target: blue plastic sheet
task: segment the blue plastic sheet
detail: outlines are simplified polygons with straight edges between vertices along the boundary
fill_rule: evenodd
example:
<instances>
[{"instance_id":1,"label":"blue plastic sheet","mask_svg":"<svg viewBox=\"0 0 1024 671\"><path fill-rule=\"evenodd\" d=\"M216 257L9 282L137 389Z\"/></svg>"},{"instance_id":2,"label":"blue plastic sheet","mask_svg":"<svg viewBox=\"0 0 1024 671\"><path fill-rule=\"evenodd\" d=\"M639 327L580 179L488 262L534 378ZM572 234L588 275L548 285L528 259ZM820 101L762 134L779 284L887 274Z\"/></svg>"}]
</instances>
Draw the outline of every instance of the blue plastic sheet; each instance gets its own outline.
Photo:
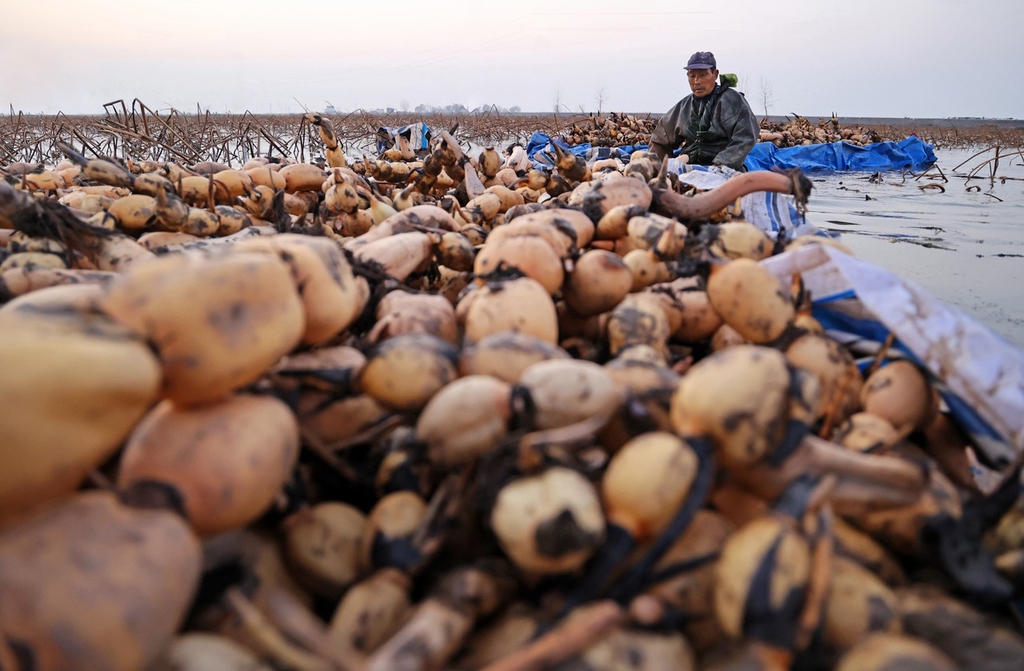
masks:
<instances>
[{"instance_id":1,"label":"blue plastic sheet","mask_svg":"<svg viewBox=\"0 0 1024 671\"><path fill-rule=\"evenodd\" d=\"M759 262L787 285L798 272L812 299L812 313L830 336L866 358L857 361L864 367L872 364L880 349L887 347L892 358L898 355L910 358L934 375L932 380L957 424L971 436L979 460L989 469L1002 470L1024 451L1024 426L1019 419L1024 413L1024 352L992 332L989 328L958 309L945 304L920 287L886 270L825 245L804 245ZM890 334L895 339L887 345Z\"/></svg>"},{"instance_id":2,"label":"blue plastic sheet","mask_svg":"<svg viewBox=\"0 0 1024 671\"><path fill-rule=\"evenodd\" d=\"M746 170L762 170L799 168L805 172L864 171L876 172L919 168L930 165L937 160L932 147L916 136L910 136L899 142L883 142L860 146L844 142L798 146L780 149L770 142L758 142L745 161ZM560 140L554 140L543 132L535 131L531 136L526 148L529 157L537 168L553 168L554 159L550 146L551 141L587 160L614 157L626 160L633 151L647 149L647 145L633 145L614 147L594 147L590 143L571 146Z\"/></svg>"},{"instance_id":3,"label":"blue plastic sheet","mask_svg":"<svg viewBox=\"0 0 1024 671\"><path fill-rule=\"evenodd\" d=\"M798 168L805 172L864 171L876 172L908 169L913 170L937 162L932 146L915 136L910 136L899 142L883 142L860 146L841 141L828 144L819 144L780 148L769 142L758 142L745 161L746 170L770 170L774 168L787 169Z\"/></svg>"}]
</instances>

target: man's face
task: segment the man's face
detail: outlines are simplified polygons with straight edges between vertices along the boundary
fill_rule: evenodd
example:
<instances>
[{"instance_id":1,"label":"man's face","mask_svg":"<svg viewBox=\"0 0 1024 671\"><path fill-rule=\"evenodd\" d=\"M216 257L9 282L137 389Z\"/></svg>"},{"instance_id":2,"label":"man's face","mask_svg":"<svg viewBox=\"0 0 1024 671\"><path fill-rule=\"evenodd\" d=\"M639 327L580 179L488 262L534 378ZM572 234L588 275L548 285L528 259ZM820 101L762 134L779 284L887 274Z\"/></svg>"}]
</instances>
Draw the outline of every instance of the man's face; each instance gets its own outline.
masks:
<instances>
[{"instance_id":1,"label":"man's face","mask_svg":"<svg viewBox=\"0 0 1024 671\"><path fill-rule=\"evenodd\" d=\"M695 69L687 71L687 77L692 93L697 97L703 97L710 94L713 90L718 76L718 69Z\"/></svg>"}]
</instances>

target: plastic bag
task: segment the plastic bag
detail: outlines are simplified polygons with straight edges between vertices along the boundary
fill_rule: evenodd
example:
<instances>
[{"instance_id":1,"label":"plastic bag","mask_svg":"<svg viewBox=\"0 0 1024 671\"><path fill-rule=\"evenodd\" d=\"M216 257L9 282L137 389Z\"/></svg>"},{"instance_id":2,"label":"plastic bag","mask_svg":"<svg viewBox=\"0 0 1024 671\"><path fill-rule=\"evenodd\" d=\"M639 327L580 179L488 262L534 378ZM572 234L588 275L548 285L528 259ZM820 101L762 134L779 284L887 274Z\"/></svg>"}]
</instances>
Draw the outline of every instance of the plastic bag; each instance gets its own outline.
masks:
<instances>
[{"instance_id":1,"label":"plastic bag","mask_svg":"<svg viewBox=\"0 0 1024 671\"><path fill-rule=\"evenodd\" d=\"M783 281L786 286L795 273L800 273L806 288L811 292L814 317L825 327L829 335L855 349L868 350L881 346L891 332L896 339L893 345L932 373L943 399L956 423L969 433L986 465L1002 471L1024 455L1024 352L960 310L937 299L922 288L886 270L825 245L806 245L763 260L761 264Z\"/></svg>"}]
</instances>

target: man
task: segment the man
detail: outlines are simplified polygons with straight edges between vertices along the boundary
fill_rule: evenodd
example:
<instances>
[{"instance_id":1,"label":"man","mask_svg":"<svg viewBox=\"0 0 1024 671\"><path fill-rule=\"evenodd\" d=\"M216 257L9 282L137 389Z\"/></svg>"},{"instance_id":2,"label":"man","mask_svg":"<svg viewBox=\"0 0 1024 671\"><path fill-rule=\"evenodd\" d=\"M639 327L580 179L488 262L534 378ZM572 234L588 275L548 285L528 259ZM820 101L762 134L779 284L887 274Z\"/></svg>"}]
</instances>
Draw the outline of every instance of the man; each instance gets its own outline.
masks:
<instances>
[{"instance_id":1,"label":"man","mask_svg":"<svg viewBox=\"0 0 1024 671\"><path fill-rule=\"evenodd\" d=\"M742 171L744 160L759 138L759 124L742 94L732 88L718 83L719 73L714 55L709 52L697 52L691 56L686 66L688 81L692 94L681 100L660 119L650 139L650 150L660 158L671 155L674 150L682 145L680 158L697 165L722 165Z\"/></svg>"}]
</instances>

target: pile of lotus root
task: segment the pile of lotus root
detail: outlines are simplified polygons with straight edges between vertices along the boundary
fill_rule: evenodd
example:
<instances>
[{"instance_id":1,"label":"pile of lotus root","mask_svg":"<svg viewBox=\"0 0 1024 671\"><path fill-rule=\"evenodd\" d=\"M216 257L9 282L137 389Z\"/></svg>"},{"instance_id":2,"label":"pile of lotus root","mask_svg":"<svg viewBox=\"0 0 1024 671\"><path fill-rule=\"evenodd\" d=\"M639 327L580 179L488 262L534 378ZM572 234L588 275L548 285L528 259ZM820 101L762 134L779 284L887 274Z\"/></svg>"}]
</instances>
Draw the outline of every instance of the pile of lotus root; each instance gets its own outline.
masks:
<instances>
[{"instance_id":1,"label":"pile of lotus root","mask_svg":"<svg viewBox=\"0 0 1024 671\"><path fill-rule=\"evenodd\" d=\"M576 145L588 143L597 146L621 146L646 145L657 124L657 118L650 115L634 115L612 112L605 115L591 113L586 121L572 123L571 127L560 134L569 145Z\"/></svg>"},{"instance_id":2,"label":"pile of lotus root","mask_svg":"<svg viewBox=\"0 0 1024 671\"><path fill-rule=\"evenodd\" d=\"M564 151L552 173L508 168L492 148L472 158L444 131L427 157L348 163L327 120L311 114L325 146L329 166L259 160L223 170L85 156L66 143L64 163L28 171L6 166L0 190L0 668L109 670L293 669L299 671L458 670L1021 669L1024 644L1011 615L1024 583L1024 520L1018 472L988 463L993 482L979 486L969 441L940 404L931 375L891 348L865 360L821 330L798 277L784 283L758 262L795 244L838 244L822 238L773 241L741 217L734 202L749 191L779 191L805 203L809 184L801 175L751 172L705 194L681 190L644 151L622 164L587 165Z\"/></svg>"},{"instance_id":3,"label":"pile of lotus root","mask_svg":"<svg viewBox=\"0 0 1024 671\"><path fill-rule=\"evenodd\" d=\"M764 118L760 123L759 141L772 143L781 148L794 146L830 143L842 141L861 146L878 142L886 138L875 129L864 127L843 127L838 117L820 118L816 125L804 117L794 114L792 119L782 122L774 122ZM606 115L589 114L589 119L575 123L558 135L569 145L591 144L595 146L624 146L647 145L657 123L657 117L622 114L613 112Z\"/></svg>"},{"instance_id":4,"label":"pile of lotus root","mask_svg":"<svg viewBox=\"0 0 1024 671\"><path fill-rule=\"evenodd\" d=\"M834 113L829 119L822 118L814 125L807 118L794 114L792 119L782 122L771 122L766 119L761 121L759 141L770 142L781 148L794 146L831 143L841 141L860 146L879 142L885 139L877 130L865 127L843 127Z\"/></svg>"}]
</instances>

